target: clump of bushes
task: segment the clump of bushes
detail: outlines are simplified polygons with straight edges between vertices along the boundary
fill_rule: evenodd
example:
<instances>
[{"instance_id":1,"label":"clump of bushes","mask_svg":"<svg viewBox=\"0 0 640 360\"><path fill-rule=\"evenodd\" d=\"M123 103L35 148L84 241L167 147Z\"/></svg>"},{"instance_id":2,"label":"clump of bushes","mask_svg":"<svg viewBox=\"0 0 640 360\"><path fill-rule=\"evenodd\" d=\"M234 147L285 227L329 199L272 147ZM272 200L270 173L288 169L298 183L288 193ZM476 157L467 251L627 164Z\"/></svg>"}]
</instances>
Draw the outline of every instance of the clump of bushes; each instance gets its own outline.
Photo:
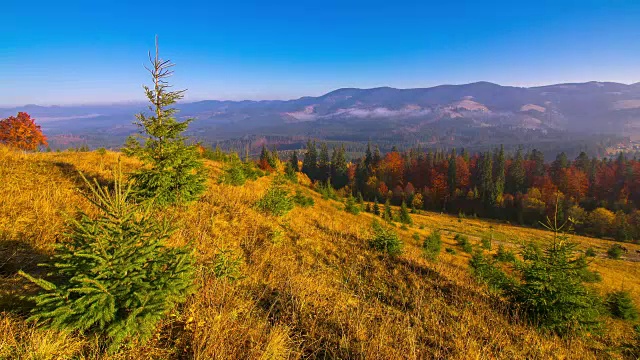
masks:
<instances>
[{"instance_id":1,"label":"clump of bushes","mask_svg":"<svg viewBox=\"0 0 640 360\"><path fill-rule=\"evenodd\" d=\"M605 303L609 311L612 316L620 319L633 321L638 319L638 311L635 305L629 292L624 290L621 290L610 293L607 297Z\"/></svg>"},{"instance_id":2,"label":"clump of bushes","mask_svg":"<svg viewBox=\"0 0 640 360\"><path fill-rule=\"evenodd\" d=\"M338 196L335 191L333 187L329 182L319 182L321 183L317 184L315 188L317 192L321 194L323 199L326 200L330 199L334 200L338 200Z\"/></svg>"},{"instance_id":3,"label":"clump of bushes","mask_svg":"<svg viewBox=\"0 0 640 360\"><path fill-rule=\"evenodd\" d=\"M591 247L590 247L585 250L585 256L590 257L595 257L597 255L595 250Z\"/></svg>"},{"instance_id":4,"label":"clump of bushes","mask_svg":"<svg viewBox=\"0 0 640 360\"><path fill-rule=\"evenodd\" d=\"M457 244L461 247L464 252L471 253L473 250L472 244L469 241L468 237L464 235L460 234L456 234L454 238Z\"/></svg>"},{"instance_id":5,"label":"clump of bushes","mask_svg":"<svg viewBox=\"0 0 640 360\"><path fill-rule=\"evenodd\" d=\"M355 199L351 194L347 197L345 205L345 211L352 214L357 215L359 214L361 210L360 206L356 203Z\"/></svg>"},{"instance_id":6,"label":"clump of bushes","mask_svg":"<svg viewBox=\"0 0 640 360\"><path fill-rule=\"evenodd\" d=\"M489 250L491 250L492 246L492 242L490 238L488 237L482 237L481 241L481 245L482 249Z\"/></svg>"},{"instance_id":7,"label":"clump of bushes","mask_svg":"<svg viewBox=\"0 0 640 360\"><path fill-rule=\"evenodd\" d=\"M393 230L383 227L378 221L374 221L372 225L373 231L373 236L369 242L370 247L378 251L383 252L389 255L394 256L399 255L402 251L403 245L397 234Z\"/></svg>"},{"instance_id":8,"label":"clump of bushes","mask_svg":"<svg viewBox=\"0 0 640 360\"><path fill-rule=\"evenodd\" d=\"M516 258L515 254L510 250L506 250L504 246L500 244L496 253L494 256L495 259L500 262L515 262Z\"/></svg>"},{"instance_id":9,"label":"clump of bushes","mask_svg":"<svg viewBox=\"0 0 640 360\"><path fill-rule=\"evenodd\" d=\"M254 180L265 175L263 171L256 167L255 163L251 162L242 162L236 154L229 155L223 172L218 179L218 183L235 186L239 186L244 185L247 180Z\"/></svg>"},{"instance_id":10,"label":"clump of bushes","mask_svg":"<svg viewBox=\"0 0 640 360\"><path fill-rule=\"evenodd\" d=\"M302 207L309 207L314 206L315 202L313 198L309 196L304 195L301 190L296 190L296 193L294 194L292 198L295 205Z\"/></svg>"},{"instance_id":11,"label":"clump of bushes","mask_svg":"<svg viewBox=\"0 0 640 360\"><path fill-rule=\"evenodd\" d=\"M423 252L426 258L431 260L435 260L438 256L441 250L442 243L440 231L435 229L430 235L426 237L422 245Z\"/></svg>"},{"instance_id":12,"label":"clump of bushes","mask_svg":"<svg viewBox=\"0 0 640 360\"><path fill-rule=\"evenodd\" d=\"M275 179L263 197L255 205L257 209L275 216L283 216L294 208L294 202L287 189L284 188L281 181Z\"/></svg>"},{"instance_id":13,"label":"clump of bushes","mask_svg":"<svg viewBox=\"0 0 640 360\"><path fill-rule=\"evenodd\" d=\"M495 260L493 261L485 256L481 249L474 252L470 261L470 266L473 274L488 285L492 290L499 290L506 289L512 286L514 282L513 279L509 278L504 271L497 266Z\"/></svg>"},{"instance_id":14,"label":"clump of bushes","mask_svg":"<svg viewBox=\"0 0 640 360\"><path fill-rule=\"evenodd\" d=\"M607 254L609 258L617 260L621 258L621 257L624 252L624 250L622 246L618 244L614 244L607 250Z\"/></svg>"}]
</instances>

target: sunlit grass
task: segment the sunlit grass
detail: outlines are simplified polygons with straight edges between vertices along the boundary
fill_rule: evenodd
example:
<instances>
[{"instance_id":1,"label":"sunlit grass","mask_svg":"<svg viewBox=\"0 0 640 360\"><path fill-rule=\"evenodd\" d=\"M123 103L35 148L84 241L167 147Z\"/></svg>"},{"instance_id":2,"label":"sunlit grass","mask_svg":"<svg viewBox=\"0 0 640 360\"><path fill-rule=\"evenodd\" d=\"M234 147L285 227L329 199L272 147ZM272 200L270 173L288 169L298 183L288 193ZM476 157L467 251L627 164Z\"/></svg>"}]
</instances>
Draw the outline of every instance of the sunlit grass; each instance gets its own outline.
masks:
<instances>
[{"instance_id":1,"label":"sunlit grass","mask_svg":"<svg viewBox=\"0 0 640 360\"><path fill-rule=\"evenodd\" d=\"M169 218L180 228L169 241L175 245L193 244L200 265L199 290L186 304L168 316L150 343L117 353L113 358L279 359L300 358L365 358L369 359L482 358L522 359L619 357L620 346L632 338L631 324L610 320L605 333L571 341L543 334L525 325L468 273L468 255L458 248L453 238L458 233L467 235L474 246L491 230L494 235L494 252L499 242L513 248L525 241L549 241L549 232L481 220L430 213L412 216L415 224L406 230L395 228L404 244L403 253L395 259L370 249L372 214L351 215L342 210L344 206L307 190L315 199L314 207L297 207L280 218L258 211L254 205L265 193L272 177L263 177L239 187L216 183L215 177L223 168L220 163L207 162L211 177L206 195L190 206L172 207L157 215ZM16 244L24 244L19 254L3 263L0 298L31 291L15 274L16 270L39 271L32 265L49 252L51 244L64 238L65 216L73 216L76 208L91 209L78 192L77 169L108 184L119 154L111 152L21 154L0 147L0 236L2 254L16 254ZM22 312L29 305L1 301L0 357L51 359L68 358L96 358L100 346L84 335L51 333L26 323ZM592 265L604 278L596 287L603 292L625 287L640 305L640 263L596 257ZM222 248L242 257L242 278L235 281L215 277L207 268ZM437 261L425 260L421 247L423 239L435 229L441 229L443 245ZM592 245L598 253L604 253L611 242L575 236L583 250ZM139 166L136 161L122 157L125 171ZM455 256L444 251L448 247L457 249ZM287 185L292 193L302 185ZM627 245L631 252L640 247Z\"/></svg>"}]
</instances>

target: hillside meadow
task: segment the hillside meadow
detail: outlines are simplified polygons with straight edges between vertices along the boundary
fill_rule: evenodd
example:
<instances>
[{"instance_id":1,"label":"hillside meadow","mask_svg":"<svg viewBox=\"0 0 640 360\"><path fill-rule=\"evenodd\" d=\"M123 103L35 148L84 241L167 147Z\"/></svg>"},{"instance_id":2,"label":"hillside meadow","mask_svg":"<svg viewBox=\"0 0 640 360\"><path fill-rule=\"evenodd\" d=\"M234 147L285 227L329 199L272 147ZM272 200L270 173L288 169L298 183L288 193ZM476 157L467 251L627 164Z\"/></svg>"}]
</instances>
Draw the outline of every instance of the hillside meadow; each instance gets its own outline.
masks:
<instances>
[{"instance_id":1,"label":"hillside meadow","mask_svg":"<svg viewBox=\"0 0 640 360\"><path fill-rule=\"evenodd\" d=\"M175 206L156 214L179 227L170 240L170 246L192 245L198 262L197 293L166 317L150 342L125 348L114 354L104 355L93 337L42 329L24 321L31 305L24 297L37 289L17 274L19 269L36 276L46 271L35 265L46 260L55 242L64 240L65 221L80 209L92 213L92 206L79 194L85 188L78 171L106 186L113 180L112 170L120 158L125 172L141 166L137 161L114 152L22 153L0 146L0 359L289 359L308 358L331 359L421 359L440 358L473 359L569 359L622 358L632 356L624 349L635 341L632 323L606 318L604 331L568 339L541 333L506 308L506 303L471 276L468 267L469 255L460 250L453 238L457 233L468 235L473 245L492 233L494 249L500 244L515 250L519 243L550 241L550 232L495 222L430 213L413 214L413 226L395 229L405 245L402 255L393 258L368 248L373 214L349 215L339 201L324 200L304 184L288 185L291 191L299 190L315 199L314 207L297 207L281 218L259 212L254 205L267 189L273 176L267 176L238 187L218 184L216 179L222 168L222 163L206 161L209 174L206 195L189 206ZM633 261L638 245L624 244L630 252L620 260L607 259L605 254L612 241L573 236L581 249L594 248L598 254L590 264L604 279L594 285L602 294L623 288L630 291L636 303L640 304L640 262ZM437 261L428 261L421 252L422 239L436 229L443 231L443 249ZM240 261L238 279L215 276L214 261L220 253Z\"/></svg>"}]
</instances>

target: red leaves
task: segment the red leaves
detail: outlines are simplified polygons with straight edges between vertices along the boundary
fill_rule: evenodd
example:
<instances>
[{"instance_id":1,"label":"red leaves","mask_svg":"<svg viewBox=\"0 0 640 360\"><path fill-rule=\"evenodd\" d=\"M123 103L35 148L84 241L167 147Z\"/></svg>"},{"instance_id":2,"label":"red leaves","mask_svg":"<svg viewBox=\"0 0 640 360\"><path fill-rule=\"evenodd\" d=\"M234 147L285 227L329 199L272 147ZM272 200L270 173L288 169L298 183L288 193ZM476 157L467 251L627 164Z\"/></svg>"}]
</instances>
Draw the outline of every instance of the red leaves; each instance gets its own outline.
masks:
<instances>
[{"instance_id":1,"label":"red leaves","mask_svg":"<svg viewBox=\"0 0 640 360\"><path fill-rule=\"evenodd\" d=\"M6 119L0 120L0 142L9 146L23 150L36 150L41 145L47 146L48 145L46 136L43 135L39 125L36 125L30 115L24 112L19 112L17 116L12 116Z\"/></svg>"}]
</instances>

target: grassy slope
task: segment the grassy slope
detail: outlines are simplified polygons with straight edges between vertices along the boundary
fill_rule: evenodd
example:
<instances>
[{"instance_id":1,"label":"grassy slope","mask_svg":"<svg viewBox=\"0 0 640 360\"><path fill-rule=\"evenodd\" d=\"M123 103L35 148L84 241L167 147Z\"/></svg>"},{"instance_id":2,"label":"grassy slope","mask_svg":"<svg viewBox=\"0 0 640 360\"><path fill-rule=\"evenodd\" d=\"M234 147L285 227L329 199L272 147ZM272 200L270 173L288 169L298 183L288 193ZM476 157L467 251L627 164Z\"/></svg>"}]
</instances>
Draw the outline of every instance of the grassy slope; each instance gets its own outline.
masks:
<instances>
[{"instance_id":1,"label":"grassy slope","mask_svg":"<svg viewBox=\"0 0 640 360\"><path fill-rule=\"evenodd\" d=\"M297 208L285 217L275 218L256 212L251 205L266 191L270 178L261 178L242 187L221 186L210 180L208 192L200 201L188 207L170 209L161 215L173 218L180 228L170 241L178 246L192 241L202 268L198 281L200 289L185 306L169 316L150 343L124 350L112 358L194 358L198 359L277 358L474 358L522 359L619 357L619 347L631 337L630 324L608 320L606 333L571 341L541 334L509 315L500 302L470 277L467 267L467 255L458 250L457 256L442 252L439 262L431 263L422 258L419 245L411 236L415 231L424 237L434 228L443 229L446 246L455 248L453 238L456 231L469 234L473 243L488 231L489 222L431 214L413 216L417 225L407 230L397 229L405 244L405 253L394 260L367 249L372 214L352 215L345 213L338 202L322 200L313 192L317 204L312 208ZM34 290L14 274L19 267L37 273L33 265L43 258L64 231L64 213L73 214L76 208L89 209L88 204L74 189L80 184L76 169L107 183L118 154L77 153L19 154L0 147L0 260L0 317L0 357L35 358L97 357L97 344L80 336L36 329L25 323L20 313L25 303L16 296ZM600 287L606 290L624 287L631 290L638 304L640 263L599 258L593 264L603 275L604 280ZM219 249L230 249L244 258L243 279L233 283L216 278L206 269ZM493 223L496 240L507 242L548 238L548 233ZM585 246L593 243L601 253L607 246L600 240L576 237ZM123 159L124 169L131 169L138 165L133 160ZM219 169L219 164L209 163L213 177Z\"/></svg>"}]
</instances>

